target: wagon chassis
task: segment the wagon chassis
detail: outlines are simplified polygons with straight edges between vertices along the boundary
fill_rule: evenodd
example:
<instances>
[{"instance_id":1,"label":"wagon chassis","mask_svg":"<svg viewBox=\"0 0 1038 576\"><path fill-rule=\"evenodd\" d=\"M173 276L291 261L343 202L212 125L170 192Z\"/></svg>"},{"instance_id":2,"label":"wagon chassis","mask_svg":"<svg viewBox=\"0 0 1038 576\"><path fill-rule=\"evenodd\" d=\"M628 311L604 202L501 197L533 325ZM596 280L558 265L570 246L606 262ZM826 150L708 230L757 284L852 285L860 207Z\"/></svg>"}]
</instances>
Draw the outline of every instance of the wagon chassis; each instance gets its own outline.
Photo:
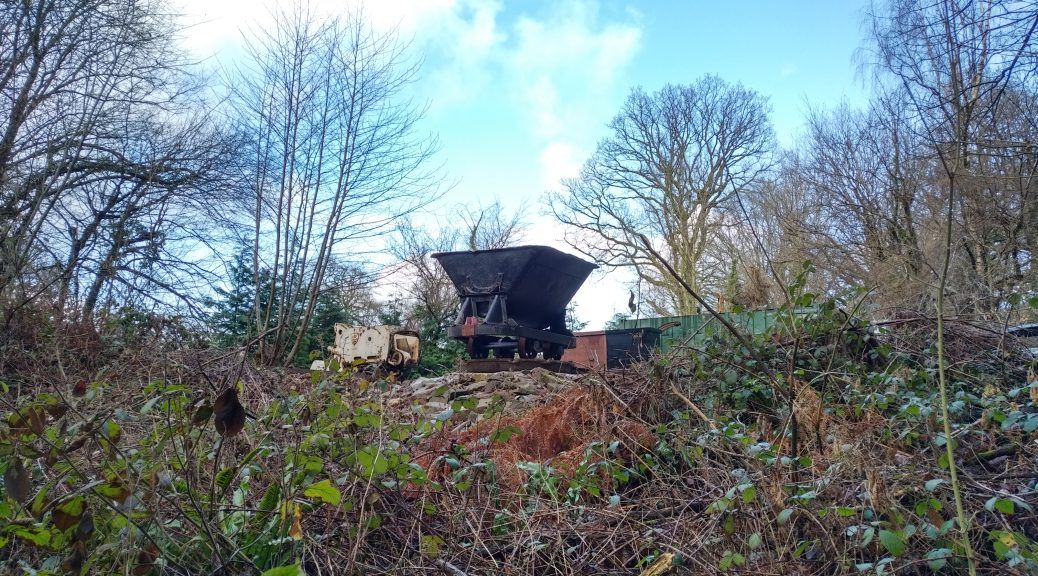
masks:
<instances>
[{"instance_id":1,"label":"wagon chassis","mask_svg":"<svg viewBox=\"0 0 1038 576\"><path fill-rule=\"evenodd\" d=\"M535 358L540 352L545 359L558 360L562 358L564 350L575 345L574 336L533 329L526 327L501 323L488 324L484 323L477 324L470 323L448 327L448 336L466 342L466 350L471 358L478 359L488 358L490 352L494 351L496 357L500 357L498 351L505 352L512 351L522 359Z\"/></svg>"}]
</instances>

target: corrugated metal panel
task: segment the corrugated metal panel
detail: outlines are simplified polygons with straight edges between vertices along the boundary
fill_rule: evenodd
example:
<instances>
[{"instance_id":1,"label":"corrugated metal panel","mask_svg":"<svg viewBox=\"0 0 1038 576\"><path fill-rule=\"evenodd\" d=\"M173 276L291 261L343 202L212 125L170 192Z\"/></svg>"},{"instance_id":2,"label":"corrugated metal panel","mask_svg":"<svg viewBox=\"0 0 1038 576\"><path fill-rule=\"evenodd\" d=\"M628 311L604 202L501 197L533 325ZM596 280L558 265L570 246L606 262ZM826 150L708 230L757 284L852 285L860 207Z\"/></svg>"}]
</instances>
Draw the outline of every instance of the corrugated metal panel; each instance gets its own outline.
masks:
<instances>
[{"instance_id":1,"label":"corrugated metal panel","mask_svg":"<svg viewBox=\"0 0 1038 576\"><path fill-rule=\"evenodd\" d=\"M647 327L659 329L664 324L675 322L679 325L664 331L660 338L660 347L663 352L667 351L676 345L686 344L694 346L701 345L709 336L725 330L724 326L709 314L658 317L622 320L621 327L626 329ZM755 310L736 314L728 313L721 314L726 320L752 334L759 334L766 331L777 322L780 313L776 310ZM806 314L811 310L799 310L796 314Z\"/></svg>"}]
</instances>

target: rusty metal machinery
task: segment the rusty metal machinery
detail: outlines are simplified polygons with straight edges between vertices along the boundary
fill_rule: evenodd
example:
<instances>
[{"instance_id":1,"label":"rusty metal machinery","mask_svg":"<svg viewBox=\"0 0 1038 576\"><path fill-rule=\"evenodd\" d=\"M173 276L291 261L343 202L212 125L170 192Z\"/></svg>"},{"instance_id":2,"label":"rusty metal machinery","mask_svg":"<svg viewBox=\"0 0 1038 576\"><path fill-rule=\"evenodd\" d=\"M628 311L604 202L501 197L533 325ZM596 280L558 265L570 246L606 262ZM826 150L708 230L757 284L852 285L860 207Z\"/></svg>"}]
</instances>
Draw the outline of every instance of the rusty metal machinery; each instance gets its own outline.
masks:
<instances>
[{"instance_id":1,"label":"rusty metal machinery","mask_svg":"<svg viewBox=\"0 0 1038 576\"><path fill-rule=\"evenodd\" d=\"M457 290L460 303L457 317L448 331L450 337L464 341L471 359L484 359L493 354L495 358L511 358L516 354L522 359L544 358L550 360L561 359L563 352L575 345L573 334L566 326L565 315L566 307L584 281L597 266L582 259L545 246L520 246L489 250L450 252L433 254L449 277Z\"/></svg>"},{"instance_id":2,"label":"rusty metal machinery","mask_svg":"<svg viewBox=\"0 0 1038 576\"><path fill-rule=\"evenodd\" d=\"M387 325L377 326L353 326L337 323L334 328L335 334L335 344L328 349L332 356L342 367L349 366L370 365L384 367L394 371L417 364L420 358L420 341L417 331L403 330L398 326Z\"/></svg>"}]
</instances>

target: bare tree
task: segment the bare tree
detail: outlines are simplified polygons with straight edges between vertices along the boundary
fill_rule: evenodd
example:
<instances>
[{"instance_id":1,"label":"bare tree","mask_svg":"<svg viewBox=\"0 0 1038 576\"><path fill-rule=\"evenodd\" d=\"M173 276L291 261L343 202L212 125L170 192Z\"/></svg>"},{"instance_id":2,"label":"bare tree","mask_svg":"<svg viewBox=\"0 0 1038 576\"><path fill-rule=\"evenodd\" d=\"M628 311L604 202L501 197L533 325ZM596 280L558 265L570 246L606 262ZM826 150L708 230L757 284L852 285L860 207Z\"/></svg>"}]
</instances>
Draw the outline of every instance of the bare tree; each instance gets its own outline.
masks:
<instances>
[{"instance_id":1,"label":"bare tree","mask_svg":"<svg viewBox=\"0 0 1038 576\"><path fill-rule=\"evenodd\" d=\"M120 301L145 298L168 305L173 297L186 295L187 279L203 277L204 271L184 257L177 240L204 241L214 206L223 198L215 181L229 145L194 97L196 86L188 64L174 47L175 24L158 3L147 0L46 0L38 2L5 2L0 5L0 125L0 293L6 325L19 308L46 299L60 316L70 307L88 320L118 292Z\"/></svg>"},{"instance_id":2,"label":"bare tree","mask_svg":"<svg viewBox=\"0 0 1038 576\"><path fill-rule=\"evenodd\" d=\"M482 204L469 208L459 207L460 217L467 235L466 245L469 250L480 250L501 248L516 243L522 236L525 230L525 211L520 209L507 216L499 201L495 201L485 208Z\"/></svg>"},{"instance_id":3,"label":"bare tree","mask_svg":"<svg viewBox=\"0 0 1038 576\"><path fill-rule=\"evenodd\" d=\"M856 286L880 287L886 303L916 306L934 279L933 268L925 257L925 240L936 233L929 178L930 165L921 155L922 143L906 125L901 101L896 93L877 98L867 111L855 111L844 105L827 112L814 110L808 115L806 135L798 150L785 156L779 183L763 201L766 218L780 220L783 239L775 245L775 259L797 262L810 259L825 277L823 294Z\"/></svg>"},{"instance_id":4,"label":"bare tree","mask_svg":"<svg viewBox=\"0 0 1038 576\"><path fill-rule=\"evenodd\" d=\"M403 288L402 299L404 320L413 327L421 330L426 340L434 342L443 338L456 313L458 305L457 294L450 279L436 261L430 258L430 254L455 250L461 243L461 231L456 229L442 229L433 233L406 220L398 226L396 235L390 243L389 250L399 263L399 272L404 279L395 285Z\"/></svg>"},{"instance_id":5,"label":"bare tree","mask_svg":"<svg viewBox=\"0 0 1038 576\"><path fill-rule=\"evenodd\" d=\"M371 31L358 11L341 18L317 18L298 5L276 14L273 28L249 36L248 64L239 71L236 111L252 141L249 151L253 164L253 262L257 291L268 291L267 298L255 298L254 319L257 333L269 336L260 341L259 360L265 363L288 363L295 357L313 314L333 255L347 248L356 258L373 237L384 234L399 217L435 198L438 181L427 165L436 142L416 134L421 111L405 99L404 89L414 80L418 65L406 61L405 48L393 34ZM262 269L270 270L273 280L265 285L258 280Z\"/></svg>"},{"instance_id":6,"label":"bare tree","mask_svg":"<svg viewBox=\"0 0 1038 576\"><path fill-rule=\"evenodd\" d=\"M704 282L705 255L718 231L726 226L725 214L733 214L731 203L734 193L757 184L770 167L773 138L766 99L755 92L709 75L689 85L669 85L651 95L640 88L632 91L620 113L609 123L613 135L602 141L577 178L564 181L564 192L548 195L554 215L568 227L567 241L582 253L607 266L633 267L640 281L645 283L650 306L658 313L695 313L697 303L669 276L661 263L639 242L638 234L645 234L657 244L657 250L693 289L699 290ZM722 282L728 270L726 265L714 273Z\"/></svg>"},{"instance_id":7,"label":"bare tree","mask_svg":"<svg viewBox=\"0 0 1038 576\"><path fill-rule=\"evenodd\" d=\"M460 206L456 208L463 226L459 228L443 228L434 232L415 226L407 220L398 226L396 236L390 245L390 251L401 264L401 271L407 280L400 285L405 287L407 301L411 312L409 320L423 330L423 336L434 342L445 337L447 327L453 322L459 304L455 287L440 265L429 256L433 253L465 249L474 250L497 249L520 242L525 228L524 213L521 209L509 214L496 200L486 208L481 205L474 207Z\"/></svg>"},{"instance_id":8,"label":"bare tree","mask_svg":"<svg viewBox=\"0 0 1038 576\"><path fill-rule=\"evenodd\" d=\"M953 304L961 310L991 314L998 309L1017 268L1024 275L1030 263L1021 262L1019 246L1005 250L1008 230L1029 224L1021 215L1033 190L1032 177L1035 167L1033 106L1038 16L1033 2L942 0L942 2L895 1L873 14L870 45L880 83L892 83L903 93L907 124L926 147L925 156L933 162L932 186L951 219L953 241L947 258L948 272L942 282L951 290ZM1030 234L1016 234L1021 240Z\"/></svg>"},{"instance_id":9,"label":"bare tree","mask_svg":"<svg viewBox=\"0 0 1038 576\"><path fill-rule=\"evenodd\" d=\"M892 79L905 92L916 133L930 146L936 166L936 182L944 193L943 237L936 291L938 381L944 437L952 437L948 406L948 390L944 348L944 322L946 295L957 273L967 273L988 289L978 298L970 298L980 312L991 312L998 307L993 289L991 239L986 233L984 206L1000 201L1001 174L991 174L985 167L994 163L992 159L1019 149L1031 155L1029 142L990 140L986 127L996 125L1001 114L1014 100L1003 97L1012 89L1026 91L1035 71L1034 34L1038 26L1038 11L1031 2L943 0L935 2L893 1L884 12L873 14L871 41L881 75ZM970 534L970 521L962 500L952 442L945 445L961 540L971 574L977 574Z\"/></svg>"}]
</instances>

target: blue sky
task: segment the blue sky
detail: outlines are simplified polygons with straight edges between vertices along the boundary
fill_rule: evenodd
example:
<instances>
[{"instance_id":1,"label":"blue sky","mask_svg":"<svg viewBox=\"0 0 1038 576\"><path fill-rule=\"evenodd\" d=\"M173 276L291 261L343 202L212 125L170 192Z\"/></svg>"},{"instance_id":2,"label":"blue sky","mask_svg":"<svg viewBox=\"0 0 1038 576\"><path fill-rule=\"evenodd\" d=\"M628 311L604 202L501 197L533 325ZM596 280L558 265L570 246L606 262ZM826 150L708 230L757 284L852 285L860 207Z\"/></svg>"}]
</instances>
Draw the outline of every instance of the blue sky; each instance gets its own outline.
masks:
<instances>
[{"instance_id":1,"label":"blue sky","mask_svg":"<svg viewBox=\"0 0 1038 576\"><path fill-rule=\"evenodd\" d=\"M422 128L438 135L442 147L438 158L455 187L423 220L448 225L454 206L499 200L508 209L525 209L530 224L527 242L560 246L561 231L544 214L541 198L564 177L575 175L598 141L607 135L606 125L635 85L653 91L667 83L690 82L707 73L738 82L770 98L773 124L780 144L793 145L808 105L828 108L845 100L853 105L863 104L867 95L854 57L862 39L862 1L629 2L606 0L506 1L470 0L375 0L364 5L374 27L395 27L425 62L413 98L429 107ZM185 33L185 45L199 56L223 64L233 62L245 26L263 26L266 11L247 0L179 0L185 21L194 25ZM579 314L595 328L627 305L627 294L621 274L597 275L577 296ZM331 13L343 9L344 1L311 1L316 10Z\"/></svg>"}]
</instances>

